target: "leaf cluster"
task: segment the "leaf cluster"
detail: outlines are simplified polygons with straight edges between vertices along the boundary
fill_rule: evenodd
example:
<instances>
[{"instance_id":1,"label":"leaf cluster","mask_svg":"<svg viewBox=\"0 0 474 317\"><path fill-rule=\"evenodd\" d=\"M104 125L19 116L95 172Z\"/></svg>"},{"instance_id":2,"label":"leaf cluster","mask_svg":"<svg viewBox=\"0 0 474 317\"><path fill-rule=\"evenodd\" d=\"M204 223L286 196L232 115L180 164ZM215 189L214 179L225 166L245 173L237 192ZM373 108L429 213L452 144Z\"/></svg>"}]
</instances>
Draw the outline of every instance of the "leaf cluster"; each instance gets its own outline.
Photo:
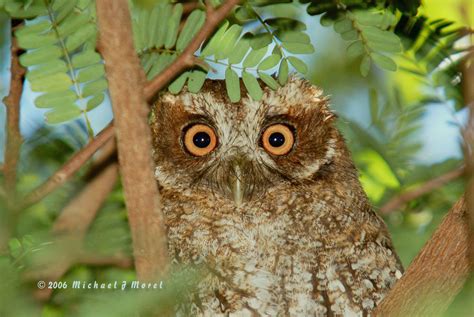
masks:
<instances>
[{"instance_id":1,"label":"leaf cluster","mask_svg":"<svg viewBox=\"0 0 474 317\"><path fill-rule=\"evenodd\" d=\"M338 15L337 19L333 21L331 15L325 14L321 19L321 23L326 26L333 24L334 30L341 35L343 39L350 42L347 51L349 58L361 58L360 71L363 76L367 76L372 62L382 69L393 71L397 71L397 65L386 53L400 53L402 49L400 38L388 29L394 25L397 20L394 14L388 10L380 10L374 11L370 10L364 11L351 11L345 10Z\"/></svg>"},{"instance_id":2,"label":"leaf cluster","mask_svg":"<svg viewBox=\"0 0 474 317\"><path fill-rule=\"evenodd\" d=\"M257 77L273 90L287 82L289 71L289 64L302 73L307 72L307 67L304 62L291 54L309 54L315 51L305 31L306 27L302 22L289 18L274 18L262 19L257 12L256 7L265 6L271 2L247 2L237 8L233 19L225 21L208 41L202 45L201 49L196 58L197 67L178 76L169 86L169 91L173 93L179 93L186 84L189 92L199 92L209 72L213 71L212 64L226 66L225 77L228 95L233 103L241 99L239 73L250 96L256 100L261 99L263 92ZM205 21L205 13L199 8L190 13L181 29L178 29L183 13L182 4L159 3L150 10L136 7L134 11L134 28L135 46L141 58L143 67L149 79L153 78L177 58L196 34ZM256 22L260 25L260 29L254 32L244 32L244 27ZM268 50L273 46L272 52L268 56ZM273 77L269 72L276 70Z\"/></svg>"},{"instance_id":3,"label":"leaf cluster","mask_svg":"<svg viewBox=\"0 0 474 317\"><path fill-rule=\"evenodd\" d=\"M83 114L88 122L86 113L101 104L104 99L104 93L107 88L104 66L99 54L95 52L96 30L94 7L94 3L89 0L48 0L43 2L43 11L36 17L19 28L15 33L19 46L27 51L19 57L21 64L29 69L25 78L30 82L32 90L42 94L34 100L38 108L50 109L45 115L48 123L62 123L77 118Z\"/></svg>"},{"instance_id":4,"label":"leaf cluster","mask_svg":"<svg viewBox=\"0 0 474 317\"><path fill-rule=\"evenodd\" d=\"M423 79L428 78L432 78L432 84L436 87L443 87L447 98L455 100L456 110L465 106L462 94L461 79L463 66L473 62L472 55L467 53L473 49L472 45L465 45L461 47L457 44L465 37L473 34L473 30L466 27L455 26L454 22L444 19L439 19L431 20L422 15L414 17L402 15L396 26L395 31L402 39L405 48L409 54L407 58L413 66L405 69L415 75ZM436 102L436 99L429 99L430 102Z\"/></svg>"}]
</instances>

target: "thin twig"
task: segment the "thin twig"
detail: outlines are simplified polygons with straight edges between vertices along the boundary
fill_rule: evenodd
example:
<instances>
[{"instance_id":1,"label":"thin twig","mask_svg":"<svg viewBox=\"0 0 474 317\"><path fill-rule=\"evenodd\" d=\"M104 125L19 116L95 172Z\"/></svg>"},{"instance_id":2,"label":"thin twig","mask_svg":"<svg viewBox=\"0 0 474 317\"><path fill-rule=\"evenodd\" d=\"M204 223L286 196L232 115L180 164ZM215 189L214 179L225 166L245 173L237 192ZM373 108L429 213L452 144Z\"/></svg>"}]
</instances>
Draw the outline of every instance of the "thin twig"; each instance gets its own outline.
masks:
<instances>
[{"instance_id":1,"label":"thin twig","mask_svg":"<svg viewBox=\"0 0 474 317\"><path fill-rule=\"evenodd\" d=\"M143 90L145 83L145 76L138 57L133 45L132 23L127 0L97 0L96 4L100 38L100 50L105 62L106 75L108 80L112 106L115 117L115 128L121 176L123 185L130 229L132 237L135 266L139 280L152 281L165 275L169 267L164 217L161 211L161 203L160 196L154 175L154 163L151 155L152 151L151 131L148 125L148 117L149 109Z\"/></svg>"},{"instance_id":2,"label":"thin twig","mask_svg":"<svg viewBox=\"0 0 474 317\"><path fill-rule=\"evenodd\" d=\"M392 212L398 209L402 206L408 202L428 193L436 189L441 187L447 183L453 180L462 176L465 172L465 167L460 168L456 169L430 180L418 187L414 189L404 192L399 195L392 198L385 204L379 209L382 214L387 214Z\"/></svg>"},{"instance_id":3,"label":"thin twig","mask_svg":"<svg viewBox=\"0 0 474 317\"><path fill-rule=\"evenodd\" d=\"M145 89L145 96L147 100L151 100L157 92L158 92L173 78L181 71L191 66L188 65L184 67L179 65L183 60L190 61L195 61L193 54L199 47L202 42L209 37L217 26L240 0L229 0L216 10L208 8L206 21L200 32L195 37L180 57L170 64L164 71L159 74L151 81L146 84ZM113 121L109 126L102 131L95 139L90 142L80 151L65 163L56 173L27 196L22 205L22 208L29 206L39 201L52 191L65 183L88 159L114 135L113 126ZM185 58L181 58L184 54Z\"/></svg>"},{"instance_id":4,"label":"thin twig","mask_svg":"<svg viewBox=\"0 0 474 317\"><path fill-rule=\"evenodd\" d=\"M21 208L25 208L39 201L47 195L70 179L88 160L94 153L111 139L114 135L114 128L111 124L98 134L96 138L89 142L86 146L76 153L58 170L44 183L31 192L24 199Z\"/></svg>"},{"instance_id":5,"label":"thin twig","mask_svg":"<svg viewBox=\"0 0 474 317\"><path fill-rule=\"evenodd\" d=\"M11 53L11 78L9 95L3 100L7 110L7 123L5 127L6 142L5 153L5 158L3 170L4 174L4 183L7 200L9 206L12 207L16 199L17 168L22 140L19 127L20 109L20 104L23 88L25 69L19 62L19 53L20 49L15 38L12 38Z\"/></svg>"}]
</instances>

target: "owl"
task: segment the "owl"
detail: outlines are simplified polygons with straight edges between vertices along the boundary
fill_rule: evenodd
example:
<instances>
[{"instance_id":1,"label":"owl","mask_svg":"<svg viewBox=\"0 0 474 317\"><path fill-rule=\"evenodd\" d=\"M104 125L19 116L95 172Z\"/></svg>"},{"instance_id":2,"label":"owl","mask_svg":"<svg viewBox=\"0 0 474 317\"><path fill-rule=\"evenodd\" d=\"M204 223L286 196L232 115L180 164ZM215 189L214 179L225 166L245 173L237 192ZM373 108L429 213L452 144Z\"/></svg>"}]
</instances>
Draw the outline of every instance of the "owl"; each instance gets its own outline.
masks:
<instances>
[{"instance_id":1,"label":"owl","mask_svg":"<svg viewBox=\"0 0 474 317\"><path fill-rule=\"evenodd\" d=\"M153 107L151 117L156 175L162 197L170 256L176 263L204 268L197 290L190 298L188 312L181 315L212 316L368 316L401 276L402 268L384 223L375 213L359 181L356 169L341 134L334 125L337 116L329 110L328 100L319 89L305 80L294 77L276 91L266 88L260 101L253 99L241 90L242 100L233 104L227 96L225 82L207 80L199 93L190 93L186 89L177 95L164 93Z\"/></svg>"}]
</instances>

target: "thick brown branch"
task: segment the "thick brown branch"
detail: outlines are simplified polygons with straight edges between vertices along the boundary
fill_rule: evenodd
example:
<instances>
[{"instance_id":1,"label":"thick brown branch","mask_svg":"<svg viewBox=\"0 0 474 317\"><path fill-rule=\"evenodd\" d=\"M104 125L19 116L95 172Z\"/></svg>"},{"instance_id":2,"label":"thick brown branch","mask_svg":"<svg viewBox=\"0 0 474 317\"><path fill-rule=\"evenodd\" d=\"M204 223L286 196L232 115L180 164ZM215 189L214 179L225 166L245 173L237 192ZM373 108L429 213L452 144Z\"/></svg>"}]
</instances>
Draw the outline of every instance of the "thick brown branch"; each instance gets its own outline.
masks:
<instances>
[{"instance_id":1,"label":"thick brown branch","mask_svg":"<svg viewBox=\"0 0 474 317\"><path fill-rule=\"evenodd\" d=\"M397 196L391 199L384 205L380 209L381 214L387 214L398 209L402 206L408 202L428 193L429 193L436 189L441 187L447 183L453 180L462 176L465 172L464 167L461 167L428 181L420 186L414 189L404 192Z\"/></svg>"},{"instance_id":2,"label":"thick brown branch","mask_svg":"<svg viewBox=\"0 0 474 317\"><path fill-rule=\"evenodd\" d=\"M139 280L155 280L167 272L168 264L168 255L164 220L161 210L160 196L154 175L154 163L151 156L152 148L151 134L148 124L148 114L149 110L143 90L145 83L145 76L133 45L132 32L132 24L127 0L100 0L96 2L99 28L101 52L104 60L114 114L119 162L133 244L135 266Z\"/></svg>"},{"instance_id":3,"label":"thick brown branch","mask_svg":"<svg viewBox=\"0 0 474 317\"><path fill-rule=\"evenodd\" d=\"M172 63L161 73L151 81L146 84L145 89L145 96L147 100L151 100L155 94L159 91L173 78L190 65L183 67L179 65L183 60L195 62L194 53L202 42L211 35L213 31L217 26L226 16L233 6L240 1L235 0L230 0L216 10L208 9L208 17L203 27L186 49L182 55L187 54L185 58L180 57ZM105 129L92 141L88 144L79 152L75 155L59 170L43 184L41 185L26 197L23 208L39 201L52 191L66 182L93 154L111 138L114 136L113 127L113 123Z\"/></svg>"},{"instance_id":4,"label":"thick brown branch","mask_svg":"<svg viewBox=\"0 0 474 317\"><path fill-rule=\"evenodd\" d=\"M16 197L17 168L22 140L19 127L20 109L20 102L23 89L23 85L25 70L19 63L19 54L20 48L18 47L16 39L13 36L12 40L11 53L11 78L9 94L4 100L7 112L7 123L5 127L6 143L5 150L4 173L4 179L5 191L10 207L14 204Z\"/></svg>"},{"instance_id":5,"label":"thick brown branch","mask_svg":"<svg viewBox=\"0 0 474 317\"><path fill-rule=\"evenodd\" d=\"M464 152L467 175L466 198L466 202L468 210L470 229L470 257L472 270L474 271L474 91L473 87L474 83L474 52L470 52L468 56L466 57L462 66L463 99L469 110L469 116L467 125L463 132L464 142Z\"/></svg>"},{"instance_id":6,"label":"thick brown branch","mask_svg":"<svg viewBox=\"0 0 474 317\"><path fill-rule=\"evenodd\" d=\"M206 6L207 13L206 14L206 20L203 26L198 33L189 44L180 56L157 76L146 85L145 90L145 94L149 100L155 94L161 90L164 86L178 74L190 67L194 66L194 53L200 46L212 33L217 26L240 1L241 0L228 0L217 9L213 9L211 5Z\"/></svg>"},{"instance_id":7,"label":"thick brown branch","mask_svg":"<svg viewBox=\"0 0 474 317\"><path fill-rule=\"evenodd\" d=\"M109 126L99 133L95 139L88 143L85 147L75 154L57 171L44 183L38 187L25 197L21 205L21 209L27 207L37 202L70 179L89 159L94 153L111 139L114 135L114 129L112 125Z\"/></svg>"},{"instance_id":8,"label":"thick brown branch","mask_svg":"<svg viewBox=\"0 0 474 317\"><path fill-rule=\"evenodd\" d=\"M467 222L466 206L462 197L452 208L432 237L413 261L403 276L387 296L375 310L374 316L394 316L398 317L407 316L438 316L444 312L462 287L470 272L468 256L469 230Z\"/></svg>"}]
</instances>

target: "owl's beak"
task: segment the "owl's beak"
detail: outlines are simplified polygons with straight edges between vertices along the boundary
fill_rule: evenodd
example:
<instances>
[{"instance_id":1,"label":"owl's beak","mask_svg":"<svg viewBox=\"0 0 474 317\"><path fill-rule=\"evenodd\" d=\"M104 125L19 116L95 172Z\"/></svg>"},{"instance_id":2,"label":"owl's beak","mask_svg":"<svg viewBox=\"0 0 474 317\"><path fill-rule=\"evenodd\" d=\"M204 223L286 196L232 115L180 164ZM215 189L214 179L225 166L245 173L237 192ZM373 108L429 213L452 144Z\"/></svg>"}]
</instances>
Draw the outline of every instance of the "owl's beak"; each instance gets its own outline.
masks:
<instances>
[{"instance_id":1,"label":"owl's beak","mask_svg":"<svg viewBox=\"0 0 474 317\"><path fill-rule=\"evenodd\" d=\"M243 176L241 164L238 162L234 162L233 166L233 172L229 177L229 186L232 193L232 197L236 205L239 206L243 203L244 197L244 185L242 181L243 180Z\"/></svg>"}]
</instances>

